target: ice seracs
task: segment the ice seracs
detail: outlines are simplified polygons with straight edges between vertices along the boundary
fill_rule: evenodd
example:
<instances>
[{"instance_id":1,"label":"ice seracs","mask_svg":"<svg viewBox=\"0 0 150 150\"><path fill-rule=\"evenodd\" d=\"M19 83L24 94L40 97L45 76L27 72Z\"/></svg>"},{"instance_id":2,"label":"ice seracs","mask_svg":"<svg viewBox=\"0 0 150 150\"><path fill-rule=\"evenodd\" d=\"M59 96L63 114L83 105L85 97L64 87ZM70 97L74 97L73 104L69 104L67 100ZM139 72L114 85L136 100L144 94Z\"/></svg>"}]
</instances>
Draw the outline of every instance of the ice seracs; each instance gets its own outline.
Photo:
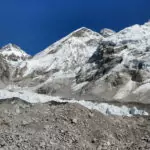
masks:
<instances>
[{"instance_id":1,"label":"ice seracs","mask_svg":"<svg viewBox=\"0 0 150 150\"><path fill-rule=\"evenodd\" d=\"M148 116L149 114L147 111L142 108L138 108L135 106L129 107L125 105L119 106L113 104L105 103L98 103L82 100L79 101L75 100L63 100L59 97L56 97L45 95L34 93L30 91L25 90L23 91L20 89L14 91L11 89L3 89L5 90L0 90L0 100L4 99L8 99L14 97L19 98L30 103L45 103L51 101L55 101L59 103L60 102L77 103L84 106L85 107L92 110L96 110L106 115L126 116L130 117L136 115Z\"/></svg>"}]
</instances>

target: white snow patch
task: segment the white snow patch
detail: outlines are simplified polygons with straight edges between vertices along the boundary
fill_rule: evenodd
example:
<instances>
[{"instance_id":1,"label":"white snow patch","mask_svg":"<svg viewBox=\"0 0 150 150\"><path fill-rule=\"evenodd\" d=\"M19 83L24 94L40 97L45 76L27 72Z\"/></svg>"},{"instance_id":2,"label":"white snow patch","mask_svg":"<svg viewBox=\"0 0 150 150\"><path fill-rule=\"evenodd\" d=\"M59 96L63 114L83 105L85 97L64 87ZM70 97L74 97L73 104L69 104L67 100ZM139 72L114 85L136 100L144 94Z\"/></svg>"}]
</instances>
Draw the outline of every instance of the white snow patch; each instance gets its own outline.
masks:
<instances>
[{"instance_id":1,"label":"white snow patch","mask_svg":"<svg viewBox=\"0 0 150 150\"><path fill-rule=\"evenodd\" d=\"M96 103L89 102L82 100L84 101L78 101L78 103L90 109L93 109L99 111L104 114L107 115L125 116L141 115L149 115L148 112L147 112L143 110L139 110L135 107L130 108L126 106L117 106L106 103L98 103L100 104Z\"/></svg>"},{"instance_id":2,"label":"white snow patch","mask_svg":"<svg viewBox=\"0 0 150 150\"><path fill-rule=\"evenodd\" d=\"M130 116L128 117L135 115L149 115L148 112L144 111L145 110L140 110L135 107L130 108L126 106L121 106L121 107L105 103L95 103L87 101L81 100L82 101L72 100L63 100L59 97L55 97L39 94L28 91L19 91L19 88L17 92L10 90L6 90L0 90L0 99L5 99L15 97L17 97L28 102L33 103L43 103L51 101L62 102L77 103L84 106L85 107L92 110L96 110L106 115L110 115L125 116Z\"/></svg>"},{"instance_id":3,"label":"white snow patch","mask_svg":"<svg viewBox=\"0 0 150 150\"><path fill-rule=\"evenodd\" d=\"M43 103L54 100L55 101L56 101L60 98L58 97L53 97L40 94L35 93L28 91L23 91L19 90L15 92L14 91L10 89L11 90L0 90L0 99L4 99L8 98L17 97L31 103Z\"/></svg>"}]
</instances>

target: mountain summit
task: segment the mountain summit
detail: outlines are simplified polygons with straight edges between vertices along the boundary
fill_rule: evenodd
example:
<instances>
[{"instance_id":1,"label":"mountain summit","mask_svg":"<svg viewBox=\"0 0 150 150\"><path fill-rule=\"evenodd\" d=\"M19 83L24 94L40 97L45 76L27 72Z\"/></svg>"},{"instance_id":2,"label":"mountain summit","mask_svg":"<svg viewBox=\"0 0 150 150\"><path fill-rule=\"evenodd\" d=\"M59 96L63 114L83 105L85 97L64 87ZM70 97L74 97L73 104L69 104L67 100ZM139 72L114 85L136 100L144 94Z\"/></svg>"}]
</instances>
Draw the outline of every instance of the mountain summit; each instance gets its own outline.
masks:
<instances>
[{"instance_id":1,"label":"mountain summit","mask_svg":"<svg viewBox=\"0 0 150 150\"><path fill-rule=\"evenodd\" d=\"M141 101L147 103L149 98L149 94L150 86L149 84L150 78L150 24L149 22L142 25L135 25L126 28L116 33L113 31L106 29L103 30L103 37L101 34L84 27L74 31L65 37L51 45L28 60L29 55L27 54L17 46L12 44L9 44L2 48L0 52L6 59L8 63L14 64L14 62L20 60L16 68L13 68L13 73L11 70L11 81L14 81L15 85L23 88L28 87L29 90L42 94L80 99L91 100L89 99L100 100L103 98L109 100L113 100L132 101L133 98L136 101ZM145 93L143 97L141 93Z\"/></svg>"},{"instance_id":2,"label":"mountain summit","mask_svg":"<svg viewBox=\"0 0 150 150\"><path fill-rule=\"evenodd\" d=\"M19 62L27 59L31 56L29 55L18 46L14 44L10 43L4 46L0 49L0 53L5 59L9 61L18 62Z\"/></svg>"},{"instance_id":3,"label":"mountain summit","mask_svg":"<svg viewBox=\"0 0 150 150\"><path fill-rule=\"evenodd\" d=\"M100 34L89 29L85 27L81 27L83 28L80 28L74 31L65 37L51 45L47 48L41 52L40 52L34 56L34 58L38 58L46 55L49 54L57 53L59 50L59 48L62 52L62 48L66 49L66 51L69 50L66 54L65 52L66 55L71 51L74 49L79 50L77 51L82 51L82 47L89 46L93 44L93 47L95 42L96 44L98 40L103 38ZM85 53L85 55L87 55L86 53L88 53L88 49ZM75 52L74 55L76 54ZM65 47L66 46L68 47Z\"/></svg>"},{"instance_id":4,"label":"mountain summit","mask_svg":"<svg viewBox=\"0 0 150 150\"><path fill-rule=\"evenodd\" d=\"M114 35L116 32L110 29L105 28L101 30L100 33L102 36L106 38L107 37Z\"/></svg>"}]
</instances>

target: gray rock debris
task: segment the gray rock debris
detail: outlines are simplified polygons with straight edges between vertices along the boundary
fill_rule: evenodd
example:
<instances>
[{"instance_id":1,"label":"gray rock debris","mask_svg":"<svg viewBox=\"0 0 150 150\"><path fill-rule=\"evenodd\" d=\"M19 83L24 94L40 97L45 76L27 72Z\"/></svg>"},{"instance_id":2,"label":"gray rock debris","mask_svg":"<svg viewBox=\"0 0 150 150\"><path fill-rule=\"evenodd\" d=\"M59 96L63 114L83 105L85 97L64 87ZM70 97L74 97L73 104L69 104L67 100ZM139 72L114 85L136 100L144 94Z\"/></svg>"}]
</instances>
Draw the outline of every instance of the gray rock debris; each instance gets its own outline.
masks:
<instances>
[{"instance_id":1,"label":"gray rock debris","mask_svg":"<svg viewBox=\"0 0 150 150\"><path fill-rule=\"evenodd\" d=\"M49 102L44 104L36 104L32 105L25 102L19 99L13 98L14 99L4 100L0 103L0 143L0 149L19 150L25 150L29 149L34 150L51 150L59 149L63 150L86 149L92 150L100 149L98 150L105 149L114 150L119 149L126 150L130 149L134 150L143 148L144 150L149 149L150 135L150 130L149 126L150 122L150 118L148 117L137 116L132 118L124 117L105 116L100 113L96 111L92 111L78 104L64 103L57 104ZM16 106L21 106L20 113L15 114ZM4 113L4 110L8 110L9 114Z\"/></svg>"}]
</instances>

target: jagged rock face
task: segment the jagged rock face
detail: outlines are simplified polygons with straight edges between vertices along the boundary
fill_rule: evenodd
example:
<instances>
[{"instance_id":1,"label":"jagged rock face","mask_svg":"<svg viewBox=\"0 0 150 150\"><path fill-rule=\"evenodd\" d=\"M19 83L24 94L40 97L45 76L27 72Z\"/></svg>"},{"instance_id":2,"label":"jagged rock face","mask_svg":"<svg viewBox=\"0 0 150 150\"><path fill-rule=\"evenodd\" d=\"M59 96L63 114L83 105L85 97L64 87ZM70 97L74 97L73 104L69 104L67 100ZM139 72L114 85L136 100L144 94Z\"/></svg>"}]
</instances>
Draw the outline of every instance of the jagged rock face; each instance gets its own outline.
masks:
<instances>
[{"instance_id":1,"label":"jagged rock face","mask_svg":"<svg viewBox=\"0 0 150 150\"><path fill-rule=\"evenodd\" d=\"M0 55L0 88L1 88L5 87L5 85L9 84L10 76L11 72L10 74L10 68L6 61L3 57L4 56Z\"/></svg>"},{"instance_id":2,"label":"jagged rock face","mask_svg":"<svg viewBox=\"0 0 150 150\"><path fill-rule=\"evenodd\" d=\"M145 93L144 89L141 89L141 85L147 87L146 84L146 83L150 76L149 71L149 59L150 55L147 51L150 44L150 23L147 23L141 26L139 25L135 25L131 27L125 29L116 34L111 37L110 37L105 41L110 41L115 43L116 45L116 47L126 47L125 49L120 51L118 54L118 55L123 57L123 61L121 65L120 64L120 69L116 70L116 72L122 72L123 74L123 69L128 75L129 73L130 77L125 85L122 85L122 89L118 91L117 95L115 95L115 98L119 98L120 99L124 98L131 93L134 94L136 93L136 89L140 89L139 88ZM146 100L148 97L145 99ZM144 85L143 83L144 81Z\"/></svg>"},{"instance_id":3,"label":"jagged rock face","mask_svg":"<svg viewBox=\"0 0 150 150\"><path fill-rule=\"evenodd\" d=\"M21 62L25 60L30 58L31 56L24 52L21 48L14 44L10 44L12 43L9 44L5 46L0 49L0 53L8 62L9 63L11 64L9 65L16 65Z\"/></svg>"},{"instance_id":4,"label":"jagged rock face","mask_svg":"<svg viewBox=\"0 0 150 150\"><path fill-rule=\"evenodd\" d=\"M87 64L79 71L77 77L76 75L77 83L78 83L86 81L90 81L99 79L99 78L104 76L106 74L117 65L122 62L122 57L118 56L114 56L114 48L115 44L110 42L104 42L102 41L99 45L99 46L92 56L89 58L88 63L91 64L95 64L93 68L91 66L93 65L89 65L89 69L87 69ZM89 76L87 76L88 72L93 72L89 74L91 75Z\"/></svg>"},{"instance_id":5,"label":"jagged rock face","mask_svg":"<svg viewBox=\"0 0 150 150\"><path fill-rule=\"evenodd\" d=\"M138 101L148 102L149 96L148 91L150 90L149 81L150 76L149 69L149 59L150 55L149 51L150 39L150 23L147 23L141 26L139 24L125 29L109 37L104 39L100 44L99 48L97 50L89 60L89 63L93 63L98 66L92 69L85 66L84 65L77 77L77 81L83 82L88 81L88 87L86 83L86 91L84 88L83 92L88 91L89 95L95 95L99 97L102 96L107 99L117 99L133 101L133 100ZM86 75L88 71L88 75ZM93 83L91 81L95 82ZM89 81L90 78L90 82Z\"/></svg>"},{"instance_id":6,"label":"jagged rock face","mask_svg":"<svg viewBox=\"0 0 150 150\"><path fill-rule=\"evenodd\" d=\"M102 36L106 38L115 34L116 32L110 29L105 28L101 30L100 33Z\"/></svg>"}]
</instances>

